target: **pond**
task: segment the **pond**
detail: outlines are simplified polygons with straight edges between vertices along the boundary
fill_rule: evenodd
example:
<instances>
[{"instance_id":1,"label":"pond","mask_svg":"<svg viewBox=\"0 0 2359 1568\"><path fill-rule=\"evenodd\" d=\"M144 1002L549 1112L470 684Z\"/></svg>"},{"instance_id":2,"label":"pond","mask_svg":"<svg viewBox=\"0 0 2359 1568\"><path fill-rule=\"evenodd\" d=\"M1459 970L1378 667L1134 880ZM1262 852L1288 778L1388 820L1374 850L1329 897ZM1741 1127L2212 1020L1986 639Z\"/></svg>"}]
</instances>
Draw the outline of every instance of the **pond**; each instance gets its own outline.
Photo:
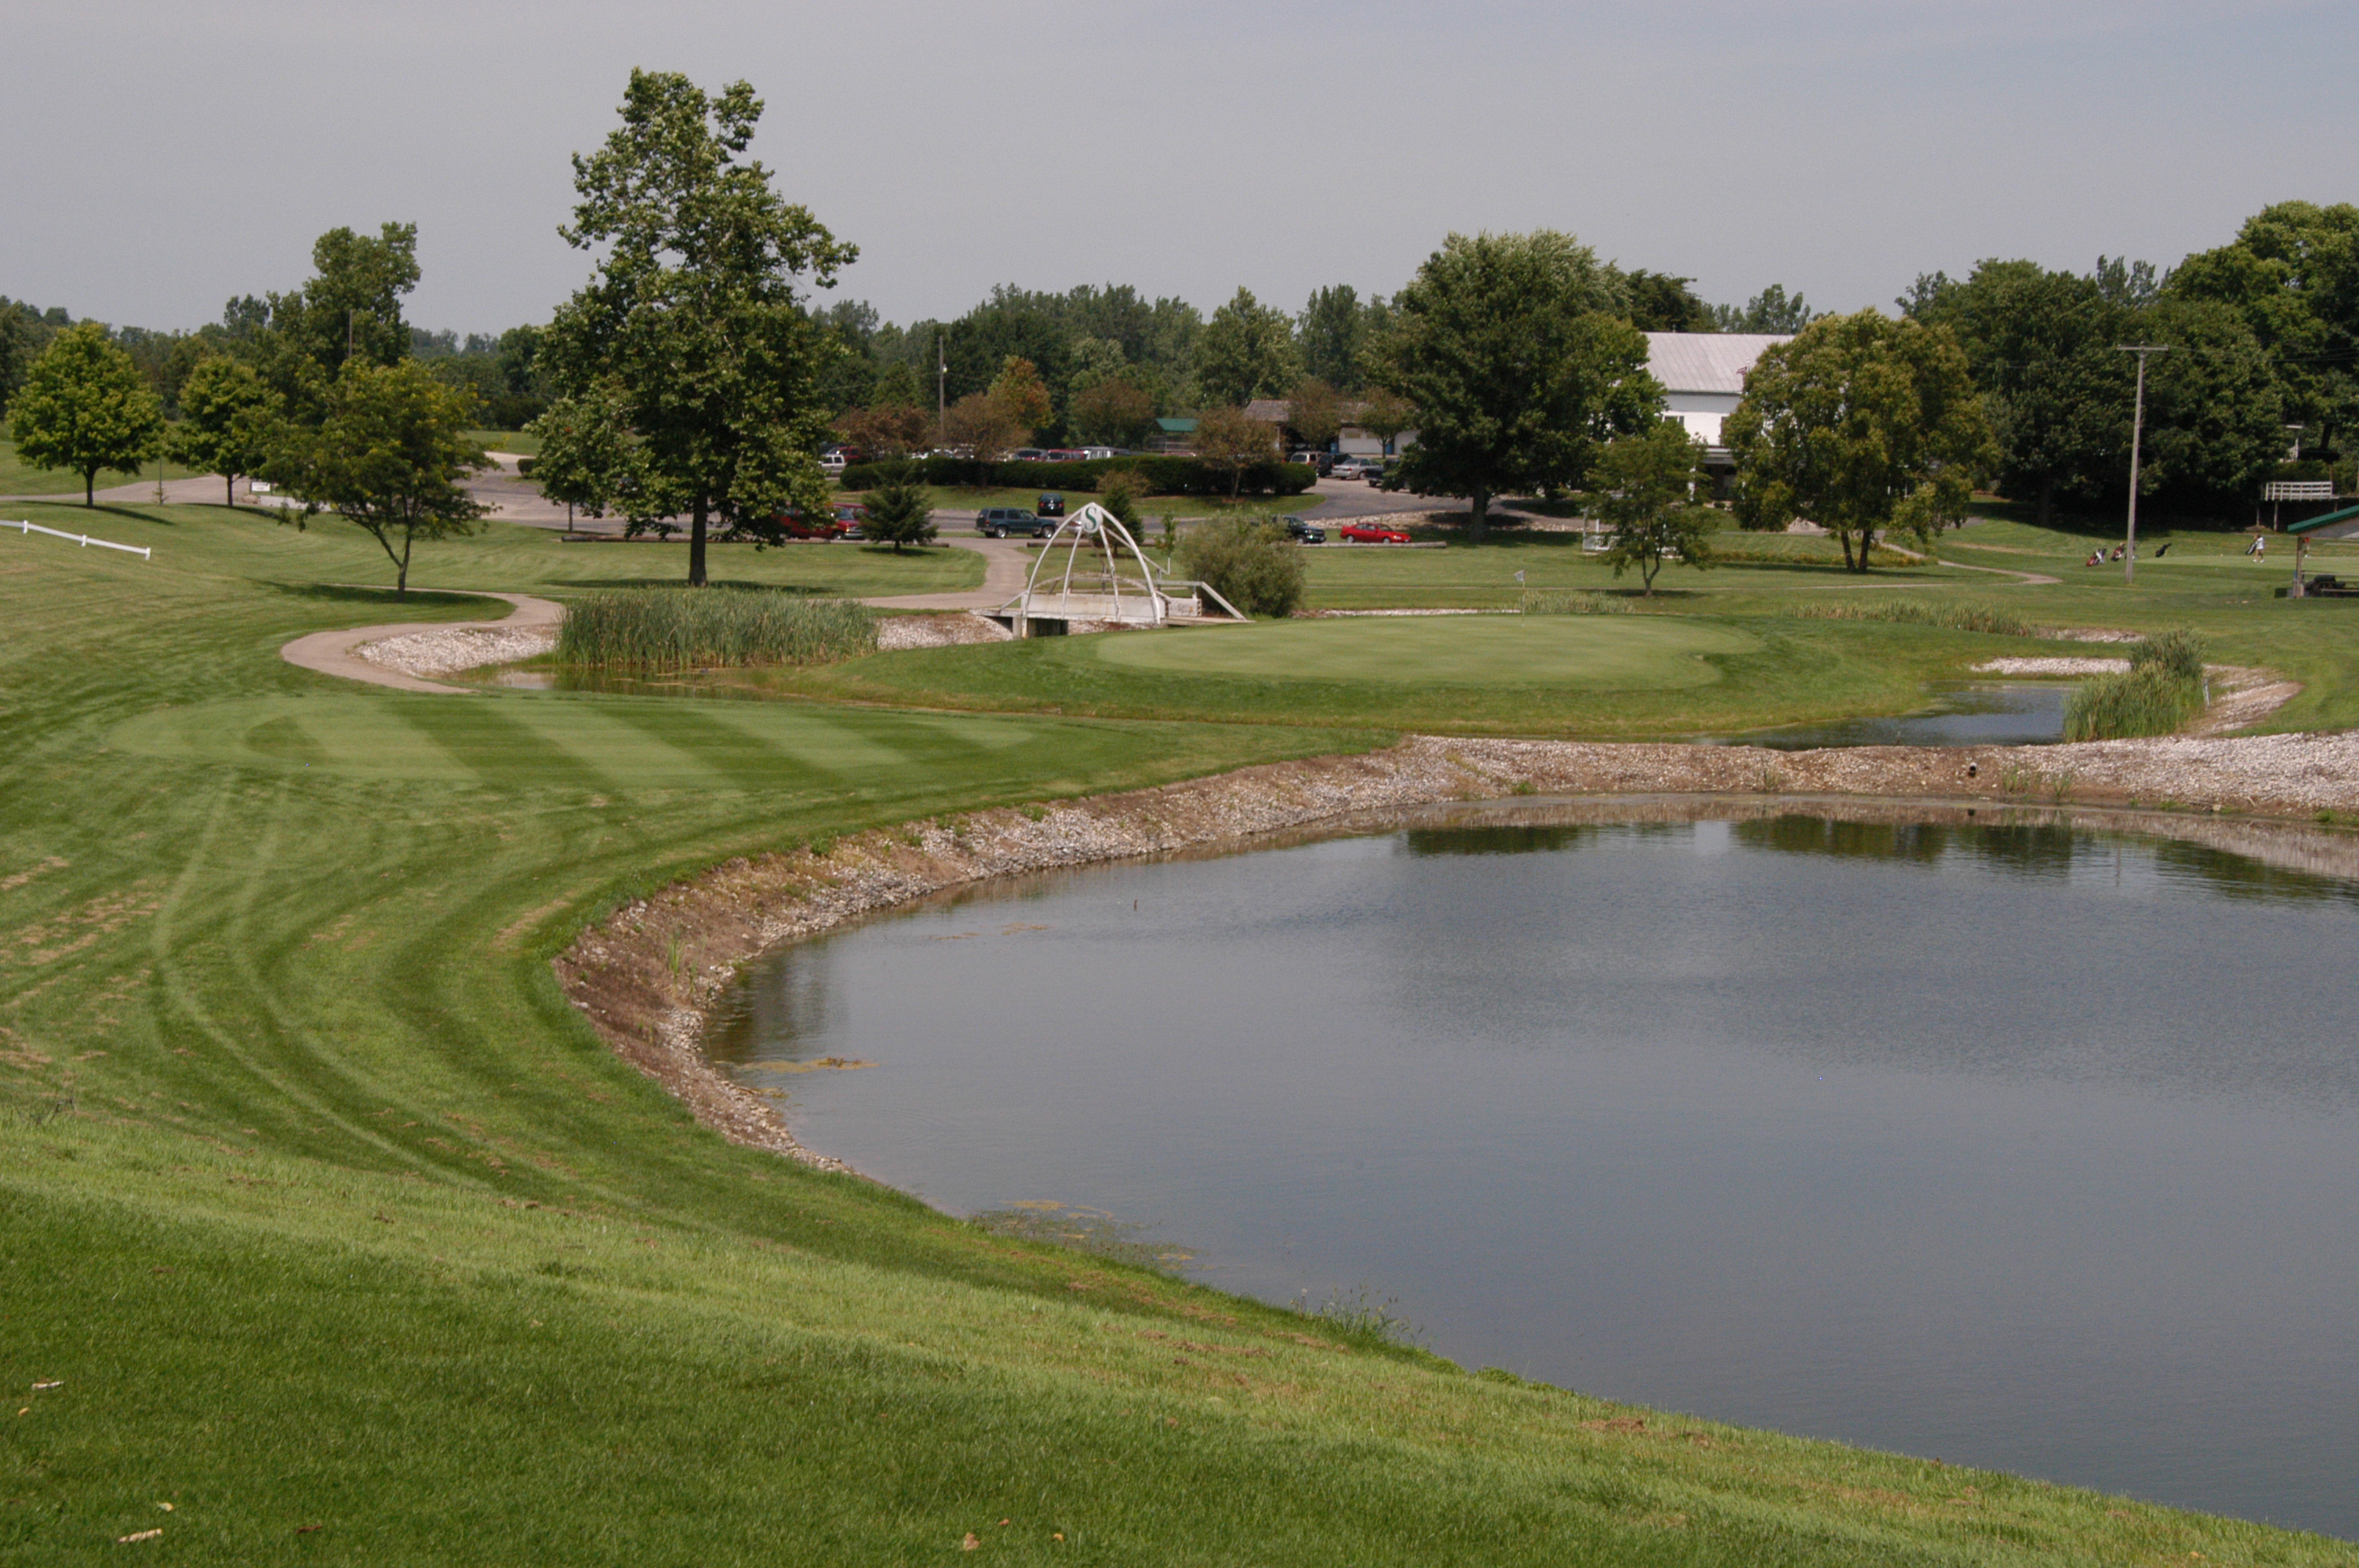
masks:
<instances>
[{"instance_id":1,"label":"pond","mask_svg":"<svg viewBox=\"0 0 2359 1568\"><path fill-rule=\"evenodd\" d=\"M1602 1395L2359 1537L2359 1062L2345 995L2359 955L2359 891L2196 845L2072 824L1773 816L1745 819L1582 822L1577 807L1465 810L1397 830L1240 854L1068 871L937 903L768 956L714 1022L709 1048L748 1083L786 1089L799 1138L951 1211L1112 1216L1152 1245L1192 1249L1195 1278L1267 1299L1391 1298L1440 1354ZM853 1071L796 1071L830 1058L875 1065Z\"/></svg>"},{"instance_id":2,"label":"pond","mask_svg":"<svg viewBox=\"0 0 2359 1568\"><path fill-rule=\"evenodd\" d=\"M1732 742L1789 751L1831 747L1900 745L1934 746L1997 746L2053 743L2062 740L2066 707L2077 683L1966 683L1932 687L1936 706L1924 712L1898 716L1863 718L1754 732L1734 738Z\"/></svg>"}]
</instances>

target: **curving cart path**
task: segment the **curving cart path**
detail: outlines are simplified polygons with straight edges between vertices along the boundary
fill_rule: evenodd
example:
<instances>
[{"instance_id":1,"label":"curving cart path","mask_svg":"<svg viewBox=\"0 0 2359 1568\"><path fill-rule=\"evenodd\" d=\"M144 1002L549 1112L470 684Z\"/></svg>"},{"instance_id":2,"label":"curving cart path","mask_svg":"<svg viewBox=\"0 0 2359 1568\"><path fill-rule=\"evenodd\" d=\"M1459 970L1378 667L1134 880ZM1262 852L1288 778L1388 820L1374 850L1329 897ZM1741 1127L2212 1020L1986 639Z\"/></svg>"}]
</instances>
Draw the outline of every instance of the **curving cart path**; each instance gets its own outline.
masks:
<instances>
[{"instance_id":1,"label":"curving cart path","mask_svg":"<svg viewBox=\"0 0 2359 1568\"><path fill-rule=\"evenodd\" d=\"M480 597L503 600L514 607L514 613L503 620L430 623L407 622L310 633L282 645L281 658L299 667L405 691L468 696L470 689L415 677L360 657L356 651L361 645L395 637L458 630L552 631L563 620L564 607L553 601L527 595L500 592L480 592Z\"/></svg>"}]
</instances>

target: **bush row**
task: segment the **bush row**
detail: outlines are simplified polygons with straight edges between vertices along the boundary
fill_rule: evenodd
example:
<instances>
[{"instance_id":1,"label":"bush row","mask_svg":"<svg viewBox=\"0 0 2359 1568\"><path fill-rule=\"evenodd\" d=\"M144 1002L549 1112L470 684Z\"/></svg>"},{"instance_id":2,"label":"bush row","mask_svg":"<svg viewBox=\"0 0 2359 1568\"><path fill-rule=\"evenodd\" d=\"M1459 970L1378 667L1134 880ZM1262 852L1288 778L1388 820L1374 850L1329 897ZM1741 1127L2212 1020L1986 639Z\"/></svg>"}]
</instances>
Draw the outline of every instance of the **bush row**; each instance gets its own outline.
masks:
<instances>
[{"instance_id":1,"label":"bush row","mask_svg":"<svg viewBox=\"0 0 2359 1568\"><path fill-rule=\"evenodd\" d=\"M1103 476L1112 470L1137 473L1150 494L1226 495L1233 480L1227 470L1184 456L1136 456L1071 462L991 462L947 457L929 457L914 462L919 480L931 486L1022 489L1084 493L1096 492ZM1237 487L1249 493L1294 494L1308 490L1317 476L1310 465L1281 463L1273 460L1246 466ZM867 491L883 482L893 464L870 462L848 465L839 482L848 491Z\"/></svg>"}]
</instances>

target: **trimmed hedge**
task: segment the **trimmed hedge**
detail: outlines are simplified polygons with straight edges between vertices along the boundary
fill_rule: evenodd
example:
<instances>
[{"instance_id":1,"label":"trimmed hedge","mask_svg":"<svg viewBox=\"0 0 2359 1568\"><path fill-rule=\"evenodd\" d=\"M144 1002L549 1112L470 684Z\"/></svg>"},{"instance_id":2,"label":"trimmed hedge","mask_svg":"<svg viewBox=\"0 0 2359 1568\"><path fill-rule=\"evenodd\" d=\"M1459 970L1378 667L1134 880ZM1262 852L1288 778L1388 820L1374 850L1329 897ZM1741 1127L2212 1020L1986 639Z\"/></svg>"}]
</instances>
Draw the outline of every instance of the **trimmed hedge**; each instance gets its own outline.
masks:
<instances>
[{"instance_id":1,"label":"trimmed hedge","mask_svg":"<svg viewBox=\"0 0 2359 1568\"><path fill-rule=\"evenodd\" d=\"M1134 456L1074 462L985 462L941 456L920 460L915 464L920 482L938 487L1001 488L1084 493L1094 492L1103 473L1122 469L1138 474L1151 494L1223 495L1229 492L1232 478L1226 470L1184 456ZM1295 494L1310 489L1317 475L1312 466L1266 461L1247 465L1238 488L1248 493ZM891 463L860 463L847 466L839 481L845 491L867 491L885 481Z\"/></svg>"}]
</instances>

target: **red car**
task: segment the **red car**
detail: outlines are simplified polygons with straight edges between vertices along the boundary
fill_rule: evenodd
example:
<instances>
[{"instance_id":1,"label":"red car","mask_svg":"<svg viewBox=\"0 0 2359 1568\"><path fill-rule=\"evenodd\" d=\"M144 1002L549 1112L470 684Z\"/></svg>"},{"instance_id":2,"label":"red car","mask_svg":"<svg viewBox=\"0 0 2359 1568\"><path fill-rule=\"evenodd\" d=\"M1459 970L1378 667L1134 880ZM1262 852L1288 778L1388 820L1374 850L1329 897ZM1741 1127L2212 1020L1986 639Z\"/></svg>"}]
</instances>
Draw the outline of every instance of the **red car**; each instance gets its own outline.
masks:
<instances>
[{"instance_id":1,"label":"red car","mask_svg":"<svg viewBox=\"0 0 2359 1568\"><path fill-rule=\"evenodd\" d=\"M1343 525L1338 532L1345 542L1367 543L1407 544L1411 543L1411 535L1402 530L1369 523L1350 523Z\"/></svg>"},{"instance_id":2,"label":"red car","mask_svg":"<svg viewBox=\"0 0 2359 1568\"><path fill-rule=\"evenodd\" d=\"M789 508L779 515L778 522L781 529L789 538L811 540L831 540L861 536L865 516L864 507L855 503L838 503L832 507L831 516L821 521L806 520L797 509Z\"/></svg>"}]
</instances>

